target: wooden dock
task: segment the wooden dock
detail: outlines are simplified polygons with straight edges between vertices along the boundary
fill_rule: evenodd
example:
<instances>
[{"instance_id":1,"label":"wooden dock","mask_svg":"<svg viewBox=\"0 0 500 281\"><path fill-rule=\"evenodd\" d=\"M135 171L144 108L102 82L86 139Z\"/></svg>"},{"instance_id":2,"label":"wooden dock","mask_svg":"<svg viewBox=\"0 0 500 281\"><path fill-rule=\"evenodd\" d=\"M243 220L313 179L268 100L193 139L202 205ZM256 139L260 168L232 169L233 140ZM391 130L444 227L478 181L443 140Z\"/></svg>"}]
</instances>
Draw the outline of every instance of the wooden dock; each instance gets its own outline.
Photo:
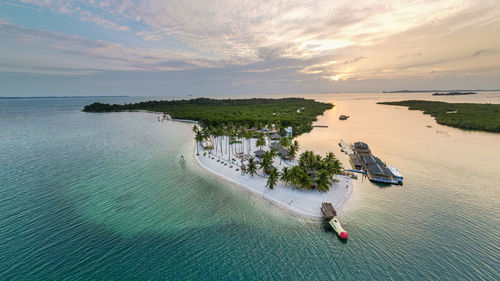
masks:
<instances>
[{"instance_id":1,"label":"wooden dock","mask_svg":"<svg viewBox=\"0 0 500 281\"><path fill-rule=\"evenodd\" d=\"M337 213L335 209L331 203L323 202L322 205L321 210L323 214L324 219L325 219L329 220L336 216Z\"/></svg>"}]
</instances>

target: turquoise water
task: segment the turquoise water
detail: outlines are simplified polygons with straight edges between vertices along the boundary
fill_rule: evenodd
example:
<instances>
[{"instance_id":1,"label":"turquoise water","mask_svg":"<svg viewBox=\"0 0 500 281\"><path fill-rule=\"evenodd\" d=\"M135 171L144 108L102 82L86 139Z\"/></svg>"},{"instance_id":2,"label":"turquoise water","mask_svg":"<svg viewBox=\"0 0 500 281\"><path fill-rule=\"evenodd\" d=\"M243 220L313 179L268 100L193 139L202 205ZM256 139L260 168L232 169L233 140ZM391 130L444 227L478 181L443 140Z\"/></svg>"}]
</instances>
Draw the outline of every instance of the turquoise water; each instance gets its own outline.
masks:
<instances>
[{"instance_id":1,"label":"turquoise water","mask_svg":"<svg viewBox=\"0 0 500 281\"><path fill-rule=\"evenodd\" d=\"M394 163L406 175L404 187L381 188L361 180L355 183L355 191L339 218L351 236L346 244L340 241L327 224L296 217L201 170L192 159L192 134L188 124L157 122L153 115L144 113L91 114L80 112L82 106L97 100L116 103L134 101L140 98L99 98L0 100L0 242L0 279L19 280L178 280L251 279L360 280L499 279L500 227L499 135L446 129L448 143L438 141L446 135L433 129L427 133L419 126L433 121L420 113L386 108L387 114L397 115L400 123L410 117L417 129L407 132L411 137L376 134L373 125L350 118L351 123L336 123L335 114L353 104L359 96L339 96L337 107L318 120L331 126L327 131L316 130L300 139L304 148L315 148L319 151L333 150L340 156L335 141L341 135L350 141L374 133L367 141L382 159ZM184 168L177 163L181 154L188 160ZM366 132L352 133L345 124L356 127ZM362 103L366 110L373 106L373 98ZM338 96L320 96L326 101ZM393 151L395 143L402 147ZM474 164L469 170L465 162ZM471 152L470 145L479 146Z\"/></svg>"}]
</instances>

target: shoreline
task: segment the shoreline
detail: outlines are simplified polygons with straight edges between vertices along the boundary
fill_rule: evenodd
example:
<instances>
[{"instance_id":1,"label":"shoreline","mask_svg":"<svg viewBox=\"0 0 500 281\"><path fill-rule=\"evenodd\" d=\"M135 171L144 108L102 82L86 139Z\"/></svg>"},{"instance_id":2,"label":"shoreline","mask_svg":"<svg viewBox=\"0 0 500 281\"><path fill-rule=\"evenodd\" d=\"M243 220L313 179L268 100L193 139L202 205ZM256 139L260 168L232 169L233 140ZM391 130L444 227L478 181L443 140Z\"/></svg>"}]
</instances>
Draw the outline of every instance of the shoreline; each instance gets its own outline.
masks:
<instances>
[{"instance_id":1,"label":"shoreline","mask_svg":"<svg viewBox=\"0 0 500 281\"><path fill-rule=\"evenodd\" d=\"M314 190L307 190L285 185L280 181L273 189L269 189L266 185L268 179L260 172L253 177L247 174L242 175L240 171L235 170L238 166L229 162L218 155L214 154L210 154L200 145L194 143L192 152L192 156L197 164L203 169L214 176L234 184L248 192L261 198L287 212L293 215L313 220L320 220L324 217L321 211L321 202L331 202L339 214L344 205L349 199L353 192L353 182L348 176L338 175L334 178L339 181L332 183L329 192L321 192ZM169 121L185 123L199 123L193 120L170 119ZM158 114L165 114L162 112L157 112L145 110L137 110L133 112L138 112ZM220 162L210 159L210 157L219 158ZM221 165L223 160L228 166ZM199 149L199 155L197 155L197 149ZM228 168L233 164L234 168ZM206 156L202 155L206 152Z\"/></svg>"},{"instance_id":2,"label":"shoreline","mask_svg":"<svg viewBox=\"0 0 500 281\"><path fill-rule=\"evenodd\" d=\"M246 190L246 191L258 196L288 212L303 217L316 220L322 219L321 206L321 202L331 202L339 213L343 206L348 200L352 194L353 190L353 184L349 177L341 175L335 176L339 181L332 184L329 192L321 192L314 190L308 190L287 186L280 182L273 189L269 189L266 185L267 179L260 172L253 177L247 174L242 175L240 171L236 171L237 164L230 168L231 164L225 161L228 165L224 165L211 158L214 157L220 158L215 155L207 154L203 157L204 150L199 146L200 154L196 155L196 143L193 149L193 156L197 164L202 168L213 175L230 182Z\"/></svg>"}]
</instances>

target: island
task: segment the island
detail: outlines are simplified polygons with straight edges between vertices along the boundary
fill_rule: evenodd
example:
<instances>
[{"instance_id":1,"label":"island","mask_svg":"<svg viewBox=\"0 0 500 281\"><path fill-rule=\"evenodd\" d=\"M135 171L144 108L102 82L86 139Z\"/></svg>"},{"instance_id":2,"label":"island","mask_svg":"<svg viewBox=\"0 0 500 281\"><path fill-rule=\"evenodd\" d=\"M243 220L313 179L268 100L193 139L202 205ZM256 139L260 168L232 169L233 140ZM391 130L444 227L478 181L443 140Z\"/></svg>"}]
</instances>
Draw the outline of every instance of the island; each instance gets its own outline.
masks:
<instances>
[{"instance_id":1,"label":"island","mask_svg":"<svg viewBox=\"0 0 500 281\"><path fill-rule=\"evenodd\" d=\"M382 91L382 93L423 93L434 92L438 93L453 92L475 92L479 91L484 92L495 92L500 91L500 89L474 89L476 90L470 89L457 89L453 90L400 90L386 91Z\"/></svg>"},{"instance_id":2,"label":"island","mask_svg":"<svg viewBox=\"0 0 500 281\"><path fill-rule=\"evenodd\" d=\"M231 124L250 128L253 127L262 127L267 124L278 123L284 128L289 126L293 128L294 135L299 135L312 130L312 122L317 120L317 116L323 113L324 111L333 107L332 103L325 103L316 101L311 99L297 98L291 98L271 99L263 98L241 99L221 99L198 98L189 100L149 101L123 105L115 104L105 104L97 102L84 107L83 112L108 112L144 110L169 114L174 119L192 120L197 121L204 126L210 125L215 126L232 123Z\"/></svg>"},{"instance_id":3,"label":"island","mask_svg":"<svg viewBox=\"0 0 500 281\"><path fill-rule=\"evenodd\" d=\"M440 124L462 129L483 131L500 133L500 104L457 103L449 103L437 101L415 100L407 100L405 101L383 102L379 102L379 104L400 106L405 106L409 108L409 110L419 110L434 117L437 123Z\"/></svg>"},{"instance_id":4,"label":"island","mask_svg":"<svg viewBox=\"0 0 500 281\"><path fill-rule=\"evenodd\" d=\"M83 112L150 111L158 114L158 121L196 121L192 128L195 142L193 149L194 159L202 168L251 192L297 215L313 218L325 217L325 208L331 206L329 212L335 214L339 211L351 195L353 188L349 175L344 169L342 164L332 152L320 155L308 150L299 153L300 144L295 137L311 130L313 121L326 110L332 108L332 104L319 102L310 99L296 98L268 99L225 99L221 100L204 98L187 100L159 101L150 101L124 105L95 103L85 106ZM328 215L329 220L334 219Z\"/></svg>"},{"instance_id":5,"label":"island","mask_svg":"<svg viewBox=\"0 0 500 281\"><path fill-rule=\"evenodd\" d=\"M437 92L432 95L434 96L447 96L464 95L474 95L478 93L474 92L451 92L443 93Z\"/></svg>"}]
</instances>

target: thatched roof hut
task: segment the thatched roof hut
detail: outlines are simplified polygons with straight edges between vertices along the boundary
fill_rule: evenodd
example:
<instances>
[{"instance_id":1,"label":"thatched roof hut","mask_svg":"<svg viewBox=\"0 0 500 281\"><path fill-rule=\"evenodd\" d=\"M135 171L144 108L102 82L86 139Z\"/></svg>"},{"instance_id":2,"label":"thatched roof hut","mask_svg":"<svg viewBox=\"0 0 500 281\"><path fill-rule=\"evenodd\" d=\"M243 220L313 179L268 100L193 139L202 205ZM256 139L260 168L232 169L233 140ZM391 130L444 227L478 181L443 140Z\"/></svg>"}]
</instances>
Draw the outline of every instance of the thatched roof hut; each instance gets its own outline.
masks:
<instances>
[{"instance_id":1,"label":"thatched roof hut","mask_svg":"<svg viewBox=\"0 0 500 281\"><path fill-rule=\"evenodd\" d=\"M261 158L264 156L265 152L264 150L260 149L256 151L255 150L254 154L256 157Z\"/></svg>"},{"instance_id":2,"label":"thatched roof hut","mask_svg":"<svg viewBox=\"0 0 500 281\"><path fill-rule=\"evenodd\" d=\"M270 135L271 140L279 140L281 139L281 135L277 134L279 133L275 133Z\"/></svg>"}]
</instances>

